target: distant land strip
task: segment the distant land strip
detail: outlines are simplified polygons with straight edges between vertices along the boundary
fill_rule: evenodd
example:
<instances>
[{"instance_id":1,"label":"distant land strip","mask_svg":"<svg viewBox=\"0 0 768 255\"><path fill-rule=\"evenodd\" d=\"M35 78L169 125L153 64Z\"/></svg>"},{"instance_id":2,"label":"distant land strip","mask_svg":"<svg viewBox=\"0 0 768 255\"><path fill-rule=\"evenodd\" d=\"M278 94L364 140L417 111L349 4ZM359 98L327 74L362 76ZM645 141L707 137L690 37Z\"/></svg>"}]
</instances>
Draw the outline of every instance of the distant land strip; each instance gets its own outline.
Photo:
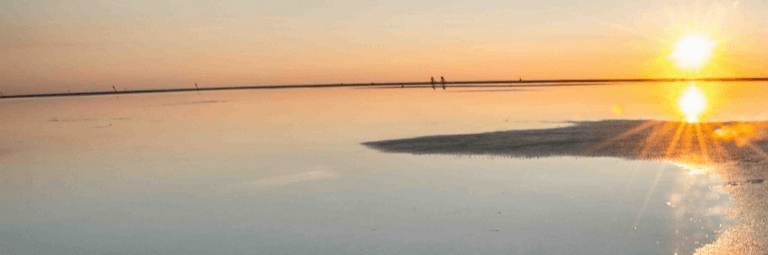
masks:
<instances>
[{"instance_id":1,"label":"distant land strip","mask_svg":"<svg viewBox=\"0 0 768 255\"><path fill-rule=\"evenodd\" d=\"M358 87L391 87L395 86L404 87L418 87L422 88L434 86L437 87L444 85L467 85L474 84L478 85L495 84L508 84L503 87L546 87L579 86L612 85L610 84L589 84L592 83L648 83L671 82L701 81L706 82L745 82L768 81L768 77L738 77L734 78L661 78L639 79L560 79L538 80L490 80L468 81L423 82L408 82L356 83L313 84L283 85L241 86L217 87L210 87L196 88L198 87L166 89L96 91L87 92L48 93L38 94L0 95L0 99L25 98L62 97L85 96L111 95L132 94L161 93L205 91L230 90L278 89L313 88Z\"/></svg>"}]
</instances>

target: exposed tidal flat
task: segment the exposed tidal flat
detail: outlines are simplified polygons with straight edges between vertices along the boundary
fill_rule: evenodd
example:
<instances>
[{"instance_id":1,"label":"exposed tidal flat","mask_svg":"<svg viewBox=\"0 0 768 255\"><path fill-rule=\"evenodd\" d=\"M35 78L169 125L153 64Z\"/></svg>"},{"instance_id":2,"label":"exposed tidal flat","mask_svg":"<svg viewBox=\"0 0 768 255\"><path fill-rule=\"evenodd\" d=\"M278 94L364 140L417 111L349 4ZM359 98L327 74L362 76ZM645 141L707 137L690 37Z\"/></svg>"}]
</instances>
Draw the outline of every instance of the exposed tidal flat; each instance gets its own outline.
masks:
<instances>
[{"instance_id":1,"label":"exposed tidal flat","mask_svg":"<svg viewBox=\"0 0 768 255\"><path fill-rule=\"evenodd\" d=\"M737 206L728 212L730 217L740 223L719 234L718 240L699 249L696 253L709 254L763 254L768 248L768 187L765 181L768 176L768 142L765 122L736 122L696 123L643 120L604 120L606 121L576 122L566 127L546 129L492 132L475 134L429 136L403 139L368 142L363 144L385 152L421 154L486 155L493 155L532 158L559 156L604 157L670 162L682 165L693 174L715 175L722 180L721 189L732 196Z\"/></svg>"},{"instance_id":2,"label":"exposed tidal flat","mask_svg":"<svg viewBox=\"0 0 768 255\"><path fill-rule=\"evenodd\" d=\"M559 154L523 156L503 154L509 147L493 149L501 153L458 152L398 153L383 152L360 143L441 134L470 134L559 131L567 138L570 129L584 123L623 123L624 127L593 137L608 138L642 125L642 121L597 121L601 119L644 119L661 115L656 103L641 93L650 87L604 87L543 89L532 91L446 91L426 89L347 89L187 93L156 95L126 95L103 97L6 100L0 102L0 169L2 173L0 185L0 239L2 246L37 254L189 254L209 253L248 254L654 254L689 253L725 242L728 232L742 239L744 231L754 231L737 217L758 217L743 209L731 189L760 188L759 177L716 174L690 174L692 170L704 173L726 168L697 167L658 158L670 145L649 148L645 159L609 153L622 138L597 149L603 156ZM698 142L697 136L681 136L676 158L685 159L684 141ZM712 166L743 167L711 156ZM601 94L612 95L610 100L597 101L586 96ZM656 125L628 136L653 134ZM620 116L612 111L619 102L625 110ZM678 131L674 122L668 135ZM746 140L759 147L760 140ZM708 149L717 150L705 140Z\"/></svg>"}]
</instances>

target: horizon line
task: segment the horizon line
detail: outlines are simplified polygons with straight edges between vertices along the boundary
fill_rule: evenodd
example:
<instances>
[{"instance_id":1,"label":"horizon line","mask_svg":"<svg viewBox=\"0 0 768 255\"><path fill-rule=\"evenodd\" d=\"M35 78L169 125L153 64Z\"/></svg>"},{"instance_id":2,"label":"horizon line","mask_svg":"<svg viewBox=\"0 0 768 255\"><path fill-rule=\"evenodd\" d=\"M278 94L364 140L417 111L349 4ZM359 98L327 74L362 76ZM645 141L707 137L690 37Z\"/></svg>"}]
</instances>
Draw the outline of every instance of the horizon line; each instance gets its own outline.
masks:
<instances>
[{"instance_id":1,"label":"horizon line","mask_svg":"<svg viewBox=\"0 0 768 255\"><path fill-rule=\"evenodd\" d=\"M286 85L231 86L198 88L195 83L195 87L185 88L163 89L127 90L119 91L115 89L111 91L102 91L80 92L28 94L10 95L0 94L0 99L29 98L62 97L92 96L107 95L136 94L161 93L207 91L228 90L278 89L315 88L354 87L371 87L404 86L423 88L422 85L433 85L438 86L455 84L460 85L477 84L481 85L486 84L510 84L505 87L544 87L612 85L613 84L567 84L570 83L606 83L610 82L623 83L649 83L672 82L700 81L709 82L731 82L742 81L747 82L764 81L768 81L768 77L732 77L728 78L654 78L632 79L562 79L518 80L488 80L466 81L440 81L412 82L350 83L302 84Z\"/></svg>"}]
</instances>

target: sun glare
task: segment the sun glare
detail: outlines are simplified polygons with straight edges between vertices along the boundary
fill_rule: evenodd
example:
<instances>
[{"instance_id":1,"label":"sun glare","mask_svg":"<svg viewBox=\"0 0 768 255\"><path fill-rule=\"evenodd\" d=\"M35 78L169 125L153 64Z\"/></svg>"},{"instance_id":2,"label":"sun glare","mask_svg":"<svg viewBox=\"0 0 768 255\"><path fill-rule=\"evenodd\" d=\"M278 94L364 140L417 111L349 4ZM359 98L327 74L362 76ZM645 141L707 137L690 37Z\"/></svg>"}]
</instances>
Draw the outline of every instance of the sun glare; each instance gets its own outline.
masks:
<instances>
[{"instance_id":1,"label":"sun glare","mask_svg":"<svg viewBox=\"0 0 768 255\"><path fill-rule=\"evenodd\" d=\"M681 111L685 116L687 122L691 123L698 122L700 114L706 109L707 105L706 97L702 91L696 87L694 83L691 83L689 87L685 90L678 100L678 105Z\"/></svg>"},{"instance_id":2,"label":"sun glare","mask_svg":"<svg viewBox=\"0 0 768 255\"><path fill-rule=\"evenodd\" d=\"M679 68L689 70L697 70L702 68L707 62L711 56L713 48L716 44L710 40L702 36L696 35L690 35L685 37L676 44L674 51L670 56L676 63Z\"/></svg>"}]
</instances>

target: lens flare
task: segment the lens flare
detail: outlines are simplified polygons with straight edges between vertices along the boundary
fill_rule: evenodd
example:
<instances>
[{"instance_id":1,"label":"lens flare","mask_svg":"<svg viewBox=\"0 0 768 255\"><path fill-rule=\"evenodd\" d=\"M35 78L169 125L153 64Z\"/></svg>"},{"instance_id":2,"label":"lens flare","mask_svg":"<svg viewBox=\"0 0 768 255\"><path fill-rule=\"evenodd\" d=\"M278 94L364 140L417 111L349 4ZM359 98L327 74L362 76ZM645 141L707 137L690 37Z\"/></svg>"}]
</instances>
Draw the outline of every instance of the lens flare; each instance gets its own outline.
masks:
<instances>
[{"instance_id":1,"label":"lens flare","mask_svg":"<svg viewBox=\"0 0 768 255\"><path fill-rule=\"evenodd\" d=\"M722 141L731 141L740 147L747 145L756 141L762 140L768 137L768 132L766 132L766 125L764 122L754 123L743 123L735 123L719 126L712 132L715 138Z\"/></svg>"},{"instance_id":2,"label":"lens flare","mask_svg":"<svg viewBox=\"0 0 768 255\"><path fill-rule=\"evenodd\" d=\"M691 123L698 122L699 117L707 107L707 101L706 97L702 91L696 87L694 83L691 83L689 87L686 89L678 100L678 106L680 110L685 116L687 122Z\"/></svg>"}]
</instances>

